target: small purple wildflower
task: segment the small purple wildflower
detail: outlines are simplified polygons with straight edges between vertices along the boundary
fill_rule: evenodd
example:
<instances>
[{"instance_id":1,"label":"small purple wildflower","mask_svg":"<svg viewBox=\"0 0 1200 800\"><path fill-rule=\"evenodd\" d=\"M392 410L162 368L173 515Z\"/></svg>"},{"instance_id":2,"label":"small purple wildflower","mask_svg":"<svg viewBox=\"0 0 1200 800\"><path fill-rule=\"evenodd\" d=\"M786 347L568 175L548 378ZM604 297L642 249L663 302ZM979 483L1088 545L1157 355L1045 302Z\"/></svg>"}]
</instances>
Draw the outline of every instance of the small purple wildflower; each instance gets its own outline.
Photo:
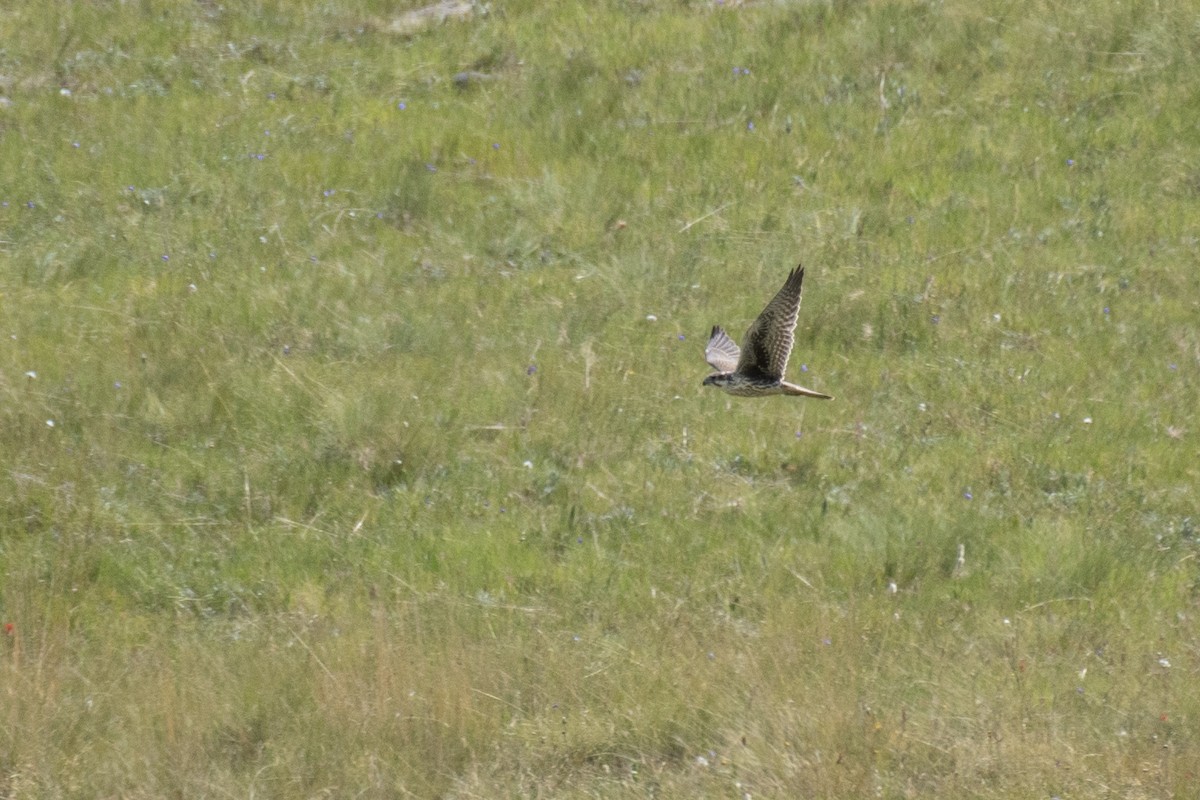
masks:
<instances>
[{"instance_id":1,"label":"small purple wildflower","mask_svg":"<svg viewBox=\"0 0 1200 800\"><path fill-rule=\"evenodd\" d=\"M434 164L430 163L426 163L425 167L428 171L432 173L437 172L437 168Z\"/></svg>"},{"instance_id":2,"label":"small purple wildflower","mask_svg":"<svg viewBox=\"0 0 1200 800\"><path fill-rule=\"evenodd\" d=\"M131 185L130 185L128 186L127 187L127 191L132 193L136 191L135 186Z\"/></svg>"},{"instance_id":3,"label":"small purple wildflower","mask_svg":"<svg viewBox=\"0 0 1200 800\"><path fill-rule=\"evenodd\" d=\"M534 375L537 371L537 365L531 364L525 369L526 375L530 376Z\"/></svg>"},{"instance_id":4,"label":"small purple wildflower","mask_svg":"<svg viewBox=\"0 0 1200 800\"><path fill-rule=\"evenodd\" d=\"M1103 309L1103 314L1105 315L1109 315L1110 313L1110 307L1106 306Z\"/></svg>"},{"instance_id":5,"label":"small purple wildflower","mask_svg":"<svg viewBox=\"0 0 1200 800\"><path fill-rule=\"evenodd\" d=\"M266 155L265 153L257 153L253 155L253 159L254 158L259 161L263 161L265 159Z\"/></svg>"},{"instance_id":6,"label":"small purple wildflower","mask_svg":"<svg viewBox=\"0 0 1200 800\"><path fill-rule=\"evenodd\" d=\"M270 100L275 100L276 98L276 93L274 92L269 92L266 97Z\"/></svg>"},{"instance_id":7,"label":"small purple wildflower","mask_svg":"<svg viewBox=\"0 0 1200 800\"><path fill-rule=\"evenodd\" d=\"M375 216L377 220L378 219L382 219L385 217L384 216L383 212L377 212Z\"/></svg>"},{"instance_id":8,"label":"small purple wildflower","mask_svg":"<svg viewBox=\"0 0 1200 800\"><path fill-rule=\"evenodd\" d=\"M934 314L931 318L931 322L936 325L940 323L940 315Z\"/></svg>"},{"instance_id":9,"label":"small purple wildflower","mask_svg":"<svg viewBox=\"0 0 1200 800\"><path fill-rule=\"evenodd\" d=\"M120 390L122 388L122 383L119 381L115 381L114 384L114 389Z\"/></svg>"},{"instance_id":10,"label":"small purple wildflower","mask_svg":"<svg viewBox=\"0 0 1200 800\"><path fill-rule=\"evenodd\" d=\"M492 145L492 149L495 150L500 150L501 146L502 145L498 142L494 142Z\"/></svg>"},{"instance_id":11,"label":"small purple wildflower","mask_svg":"<svg viewBox=\"0 0 1200 800\"><path fill-rule=\"evenodd\" d=\"M73 141L71 146L74 148L78 149L80 147L80 143L77 141Z\"/></svg>"},{"instance_id":12,"label":"small purple wildflower","mask_svg":"<svg viewBox=\"0 0 1200 800\"><path fill-rule=\"evenodd\" d=\"M680 333L677 337L679 341L684 341L686 337L685 336L684 334Z\"/></svg>"},{"instance_id":13,"label":"small purple wildflower","mask_svg":"<svg viewBox=\"0 0 1200 800\"><path fill-rule=\"evenodd\" d=\"M808 369L807 365L802 363L799 369L803 372L807 372L809 370Z\"/></svg>"},{"instance_id":14,"label":"small purple wildflower","mask_svg":"<svg viewBox=\"0 0 1200 800\"><path fill-rule=\"evenodd\" d=\"M406 110L407 106L405 102L401 101L397 103L397 109L402 111Z\"/></svg>"},{"instance_id":15,"label":"small purple wildflower","mask_svg":"<svg viewBox=\"0 0 1200 800\"><path fill-rule=\"evenodd\" d=\"M9 207L9 203L7 200L0 202L0 207L7 208Z\"/></svg>"},{"instance_id":16,"label":"small purple wildflower","mask_svg":"<svg viewBox=\"0 0 1200 800\"><path fill-rule=\"evenodd\" d=\"M973 500L973 495L970 489L968 489L963 492L963 497L967 500Z\"/></svg>"},{"instance_id":17,"label":"small purple wildflower","mask_svg":"<svg viewBox=\"0 0 1200 800\"><path fill-rule=\"evenodd\" d=\"M30 209L34 209L36 207L35 203L31 200L26 202L26 207Z\"/></svg>"},{"instance_id":18,"label":"small purple wildflower","mask_svg":"<svg viewBox=\"0 0 1200 800\"><path fill-rule=\"evenodd\" d=\"M796 431L795 434L795 438L799 439L802 438L802 431Z\"/></svg>"},{"instance_id":19,"label":"small purple wildflower","mask_svg":"<svg viewBox=\"0 0 1200 800\"><path fill-rule=\"evenodd\" d=\"M336 189L327 189L323 191L323 197L330 197L336 193Z\"/></svg>"},{"instance_id":20,"label":"small purple wildflower","mask_svg":"<svg viewBox=\"0 0 1200 800\"><path fill-rule=\"evenodd\" d=\"M832 642L831 638L827 637L826 637L822 639L822 644L829 646L833 643Z\"/></svg>"},{"instance_id":21,"label":"small purple wildflower","mask_svg":"<svg viewBox=\"0 0 1200 800\"><path fill-rule=\"evenodd\" d=\"M747 130L751 132L755 131L755 126L753 121L748 121L747 126Z\"/></svg>"},{"instance_id":22,"label":"small purple wildflower","mask_svg":"<svg viewBox=\"0 0 1200 800\"><path fill-rule=\"evenodd\" d=\"M310 255L310 262L315 263L319 262L318 261L318 257L315 255Z\"/></svg>"},{"instance_id":23,"label":"small purple wildflower","mask_svg":"<svg viewBox=\"0 0 1200 800\"><path fill-rule=\"evenodd\" d=\"M1173 363L1169 363L1168 365L1168 369L1172 371L1176 371L1178 368L1177 364Z\"/></svg>"},{"instance_id":24,"label":"small purple wildflower","mask_svg":"<svg viewBox=\"0 0 1200 800\"><path fill-rule=\"evenodd\" d=\"M1068 158L1065 163L1068 167L1072 167L1076 164L1075 163L1074 159Z\"/></svg>"},{"instance_id":25,"label":"small purple wildflower","mask_svg":"<svg viewBox=\"0 0 1200 800\"><path fill-rule=\"evenodd\" d=\"M168 254L164 254L161 256L161 260L165 262L170 260L169 259L169 255Z\"/></svg>"}]
</instances>

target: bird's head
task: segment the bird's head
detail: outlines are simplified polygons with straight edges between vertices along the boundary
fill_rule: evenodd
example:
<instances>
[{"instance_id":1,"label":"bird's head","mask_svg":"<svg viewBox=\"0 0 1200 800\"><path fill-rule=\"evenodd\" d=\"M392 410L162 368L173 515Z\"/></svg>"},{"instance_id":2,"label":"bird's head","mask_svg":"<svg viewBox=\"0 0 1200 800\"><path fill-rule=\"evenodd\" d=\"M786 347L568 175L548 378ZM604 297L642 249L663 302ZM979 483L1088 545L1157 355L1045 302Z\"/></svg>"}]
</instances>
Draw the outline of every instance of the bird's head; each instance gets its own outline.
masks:
<instances>
[{"instance_id":1,"label":"bird's head","mask_svg":"<svg viewBox=\"0 0 1200 800\"><path fill-rule=\"evenodd\" d=\"M730 373L716 373L708 376L704 379L702 385L707 386L714 386L721 388L729 384L730 382Z\"/></svg>"}]
</instances>

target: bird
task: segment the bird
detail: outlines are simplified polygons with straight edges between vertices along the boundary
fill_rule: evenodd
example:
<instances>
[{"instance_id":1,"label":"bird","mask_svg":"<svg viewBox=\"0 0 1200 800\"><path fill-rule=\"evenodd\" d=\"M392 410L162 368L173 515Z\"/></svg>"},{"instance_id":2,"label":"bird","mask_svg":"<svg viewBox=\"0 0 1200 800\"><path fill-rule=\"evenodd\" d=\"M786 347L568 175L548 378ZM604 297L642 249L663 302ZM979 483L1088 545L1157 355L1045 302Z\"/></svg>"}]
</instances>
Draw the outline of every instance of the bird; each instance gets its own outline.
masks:
<instances>
[{"instance_id":1,"label":"bird","mask_svg":"<svg viewBox=\"0 0 1200 800\"><path fill-rule=\"evenodd\" d=\"M834 399L829 395L788 382L783 379L794 341L794 333L801 301L804 266L800 265L790 271L783 286L746 332L741 349L728 335L722 327L714 326L705 350L705 359L717 372L703 379L703 386L715 386L732 395L744 397L763 397L773 395L799 396L822 399Z\"/></svg>"}]
</instances>

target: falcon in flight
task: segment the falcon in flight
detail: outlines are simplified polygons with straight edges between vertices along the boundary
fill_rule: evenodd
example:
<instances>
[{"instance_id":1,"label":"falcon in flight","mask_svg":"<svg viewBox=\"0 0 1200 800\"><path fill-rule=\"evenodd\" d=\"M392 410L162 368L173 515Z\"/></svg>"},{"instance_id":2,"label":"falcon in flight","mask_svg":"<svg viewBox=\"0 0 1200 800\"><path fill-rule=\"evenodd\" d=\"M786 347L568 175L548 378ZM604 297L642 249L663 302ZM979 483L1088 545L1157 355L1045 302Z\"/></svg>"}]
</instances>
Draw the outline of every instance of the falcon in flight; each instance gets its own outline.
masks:
<instances>
[{"instance_id":1,"label":"falcon in flight","mask_svg":"<svg viewBox=\"0 0 1200 800\"><path fill-rule=\"evenodd\" d=\"M718 372L705 378L702 385L717 387L732 395L747 397L758 397L781 394L826 399L834 399L828 395L787 382L784 375L792 348L802 292L803 265L790 272L785 284L767 305L747 331L741 350L720 326L714 326L705 351L705 359Z\"/></svg>"}]
</instances>

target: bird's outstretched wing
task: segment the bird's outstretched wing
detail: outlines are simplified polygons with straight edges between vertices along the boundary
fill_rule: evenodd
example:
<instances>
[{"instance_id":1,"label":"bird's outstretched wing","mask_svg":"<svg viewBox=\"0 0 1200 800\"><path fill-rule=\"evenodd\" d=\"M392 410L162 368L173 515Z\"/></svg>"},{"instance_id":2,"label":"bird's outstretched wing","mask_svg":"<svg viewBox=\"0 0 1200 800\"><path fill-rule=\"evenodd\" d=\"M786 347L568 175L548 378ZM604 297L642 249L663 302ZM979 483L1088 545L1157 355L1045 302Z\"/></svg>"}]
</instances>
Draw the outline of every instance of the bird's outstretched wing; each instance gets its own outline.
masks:
<instances>
[{"instance_id":1,"label":"bird's outstretched wing","mask_svg":"<svg viewBox=\"0 0 1200 800\"><path fill-rule=\"evenodd\" d=\"M782 381L792 348L802 293L803 266L799 266L790 272L785 284L767 305L746 333L735 371L749 375L755 374Z\"/></svg>"},{"instance_id":2,"label":"bird's outstretched wing","mask_svg":"<svg viewBox=\"0 0 1200 800\"><path fill-rule=\"evenodd\" d=\"M720 372L733 372L737 366L740 355L740 350L738 346L720 326L714 326L705 351L705 359L712 367Z\"/></svg>"}]
</instances>

